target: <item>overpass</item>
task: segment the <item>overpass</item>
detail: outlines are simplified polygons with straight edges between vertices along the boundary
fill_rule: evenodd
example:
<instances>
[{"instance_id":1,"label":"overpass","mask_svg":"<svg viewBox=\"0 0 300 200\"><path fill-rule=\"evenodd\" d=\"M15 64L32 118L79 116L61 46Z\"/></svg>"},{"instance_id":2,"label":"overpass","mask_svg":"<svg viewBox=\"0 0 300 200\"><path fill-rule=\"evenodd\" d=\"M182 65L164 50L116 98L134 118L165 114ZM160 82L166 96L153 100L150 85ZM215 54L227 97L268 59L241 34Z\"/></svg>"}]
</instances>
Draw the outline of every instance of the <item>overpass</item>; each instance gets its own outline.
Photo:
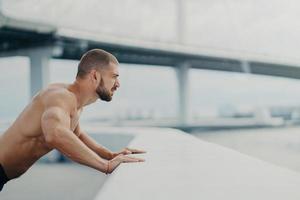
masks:
<instances>
[{"instance_id":1,"label":"overpass","mask_svg":"<svg viewBox=\"0 0 300 200\"><path fill-rule=\"evenodd\" d=\"M272 59L257 56L253 58L237 56L233 54L210 53L204 52L198 48L188 46L181 44L164 44L139 41L115 40L111 41L110 39L105 40L97 39L96 34L87 33L83 31L64 29L60 29L52 25L14 18L6 15L1 10L0 6L0 57L13 56L28 56L30 59L30 69L31 95L33 96L37 91L48 83L49 69L48 60L52 58L79 60L82 54L88 50L94 48L102 48L114 54L121 63L137 64L172 67L177 71L179 102L178 116L181 124L185 124L187 120L189 90L188 83L188 70L192 68L199 69L216 70L274 76L298 79L300 78L300 69L298 65L293 63L276 62Z\"/></svg>"}]
</instances>

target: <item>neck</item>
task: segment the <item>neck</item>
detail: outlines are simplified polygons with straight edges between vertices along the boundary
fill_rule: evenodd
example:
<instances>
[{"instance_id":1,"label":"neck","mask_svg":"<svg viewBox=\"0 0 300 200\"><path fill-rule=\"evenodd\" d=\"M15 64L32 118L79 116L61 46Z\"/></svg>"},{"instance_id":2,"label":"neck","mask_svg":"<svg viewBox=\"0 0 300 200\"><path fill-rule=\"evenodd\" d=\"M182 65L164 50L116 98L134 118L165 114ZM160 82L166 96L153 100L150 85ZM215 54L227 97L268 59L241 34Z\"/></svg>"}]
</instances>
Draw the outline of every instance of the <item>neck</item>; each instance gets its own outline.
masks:
<instances>
[{"instance_id":1,"label":"neck","mask_svg":"<svg viewBox=\"0 0 300 200\"><path fill-rule=\"evenodd\" d=\"M81 84L80 81L76 80L75 79L74 83L70 84L68 88L76 97L77 101L77 109L79 109L96 101L97 100L91 93L89 88L84 87L84 84Z\"/></svg>"}]
</instances>

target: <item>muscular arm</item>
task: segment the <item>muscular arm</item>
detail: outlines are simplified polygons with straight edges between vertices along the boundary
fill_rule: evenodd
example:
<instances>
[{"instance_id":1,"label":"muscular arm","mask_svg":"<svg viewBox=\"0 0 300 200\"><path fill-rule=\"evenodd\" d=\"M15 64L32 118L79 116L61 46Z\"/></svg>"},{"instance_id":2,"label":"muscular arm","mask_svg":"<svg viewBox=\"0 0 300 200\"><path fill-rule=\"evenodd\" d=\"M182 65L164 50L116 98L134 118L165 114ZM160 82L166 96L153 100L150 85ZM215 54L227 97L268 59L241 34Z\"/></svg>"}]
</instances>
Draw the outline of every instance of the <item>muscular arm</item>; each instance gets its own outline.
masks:
<instances>
[{"instance_id":1,"label":"muscular arm","mask_svg":"<svg viewBox=\"0 0 300 200\"><path fill-rule=\"evenodd\" d=\"M78 135L82 142L83 142L91 149L99 155L99 156L108 160L110 160L121 154L128 155L126 154L131 154L146 153L146 151L136 149L126 148L118 152L113 152L107 149L103 146L102 146L98 143L91 137L86 133L80 129L80 125L78 124L74 132Z\"/></svg>"},{"instance_id":2,"label":"muscular arm","mask_svg":"<svg viewBox=\"0 0 300 200\"><path fill-rule=\"evenodd\" d=\"M143 162L145 159L131 157L126 155L120 154L115 156L112 160L108 161L102 158L93 151L92 148L96 148L99 150L100 145L98 146L96 142L89 138L83 136L79 139L75 134L70 128L70 120L71 122L70 114L72 109L76 108L76 104L67 96L61 95L56 96L51 96L45 99L45 110L42 116L41 121L42 130L47 144L52 147L55 148L72 160L81 164L88 166L105 173L111 173L117 167L122 163L135 162ZM84 141L91 146L90 147L86 146L86 145L83 141ZM106 152L102 148L100 152ZM84 138L82 142L82 138Z\"/></svg>"},{"instance_id":3,"label":"muscular arm","mask_svg":"<svg viewBox=\"0 0 300 200\"><path fill-rule=\"evenodd\" d=\"M94 152L90 149L70 130L70 115L68 109L62 105L58 104L56 105L52 105L48 107L45 111L42 116L42 129L45 136L45 139L48 145L58 150L66 156L72 160L79 163L93 168L98 170L102 172L106 172L107 170L108 162L100 157Z\"/></svg>"},{"instance_id":4,"label":"muscular arm","mask_svg":"<svg viewBox=\"0 0 300 200\"><path fill-rule=\"evenodd\" d=\"M92 150L97 153L97 154L103 158L110 160L114 158L115 157L114 153L107 149L103 146L102 146L98 143L86 133L82 131L81 130L79 126L80 125L78 125L75 131L78 131L79 133L79 139L85 144Z\"/></svg>"}]
</instances>

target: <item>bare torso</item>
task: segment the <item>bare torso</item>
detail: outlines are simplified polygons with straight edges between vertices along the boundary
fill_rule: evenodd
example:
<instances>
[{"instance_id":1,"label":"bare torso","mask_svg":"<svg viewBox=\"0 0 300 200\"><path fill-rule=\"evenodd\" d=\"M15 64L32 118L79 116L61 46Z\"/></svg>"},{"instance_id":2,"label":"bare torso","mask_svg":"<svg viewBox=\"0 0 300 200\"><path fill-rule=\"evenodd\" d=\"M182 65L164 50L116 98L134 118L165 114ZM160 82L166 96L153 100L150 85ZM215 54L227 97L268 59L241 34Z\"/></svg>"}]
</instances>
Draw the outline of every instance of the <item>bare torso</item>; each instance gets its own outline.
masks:
<instances>
[{"instance_id":1,"label":"bare torso","mask_svg":"<svg viewBox=\"0 0 300 200\"><path fill-rule=\"evenodd\" d=\"M44 135L42 131L41 124L41 118L44 112L45 108L44 102L45 98L48 98L50 93L57 92L68 93L72 99L72 93L67 89L68 85L66 84L52 84L45 89L38 93L26 107L14 122L0 137L0 163L3 167L9 179L18 177L28 170L38 159L53 149L47 145L45 141ZM74 131L78 123L79 117L82 110L83 109L79 109L79 111L75 105L73 111L70 116L71 121L70 125L70 129Z\"/></svg>"}]
</instances>

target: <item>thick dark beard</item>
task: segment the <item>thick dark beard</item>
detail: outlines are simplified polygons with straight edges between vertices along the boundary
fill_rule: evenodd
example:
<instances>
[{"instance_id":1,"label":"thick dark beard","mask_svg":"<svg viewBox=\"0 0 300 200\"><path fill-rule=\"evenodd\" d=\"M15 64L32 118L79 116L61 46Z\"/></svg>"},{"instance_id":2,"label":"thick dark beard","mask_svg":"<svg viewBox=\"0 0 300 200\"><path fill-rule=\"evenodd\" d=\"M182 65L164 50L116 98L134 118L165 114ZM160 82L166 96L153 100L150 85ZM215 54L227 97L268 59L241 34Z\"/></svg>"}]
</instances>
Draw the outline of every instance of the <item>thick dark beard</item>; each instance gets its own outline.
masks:
<instances>
[{"instance_id":1,"label":"thick dark beard","mask_svg":"<svg viewBox=\"0 0 300 200\"><path fill-rule=\"evenodd\" d=\"M100 83L97 88L96 90L96 94L97 93L99 98L104 101L107 101L108 102L112 100L112 97L109 91L104 87L104 83L102 79L101 79Z\"/></svg>"}]
</instances>

